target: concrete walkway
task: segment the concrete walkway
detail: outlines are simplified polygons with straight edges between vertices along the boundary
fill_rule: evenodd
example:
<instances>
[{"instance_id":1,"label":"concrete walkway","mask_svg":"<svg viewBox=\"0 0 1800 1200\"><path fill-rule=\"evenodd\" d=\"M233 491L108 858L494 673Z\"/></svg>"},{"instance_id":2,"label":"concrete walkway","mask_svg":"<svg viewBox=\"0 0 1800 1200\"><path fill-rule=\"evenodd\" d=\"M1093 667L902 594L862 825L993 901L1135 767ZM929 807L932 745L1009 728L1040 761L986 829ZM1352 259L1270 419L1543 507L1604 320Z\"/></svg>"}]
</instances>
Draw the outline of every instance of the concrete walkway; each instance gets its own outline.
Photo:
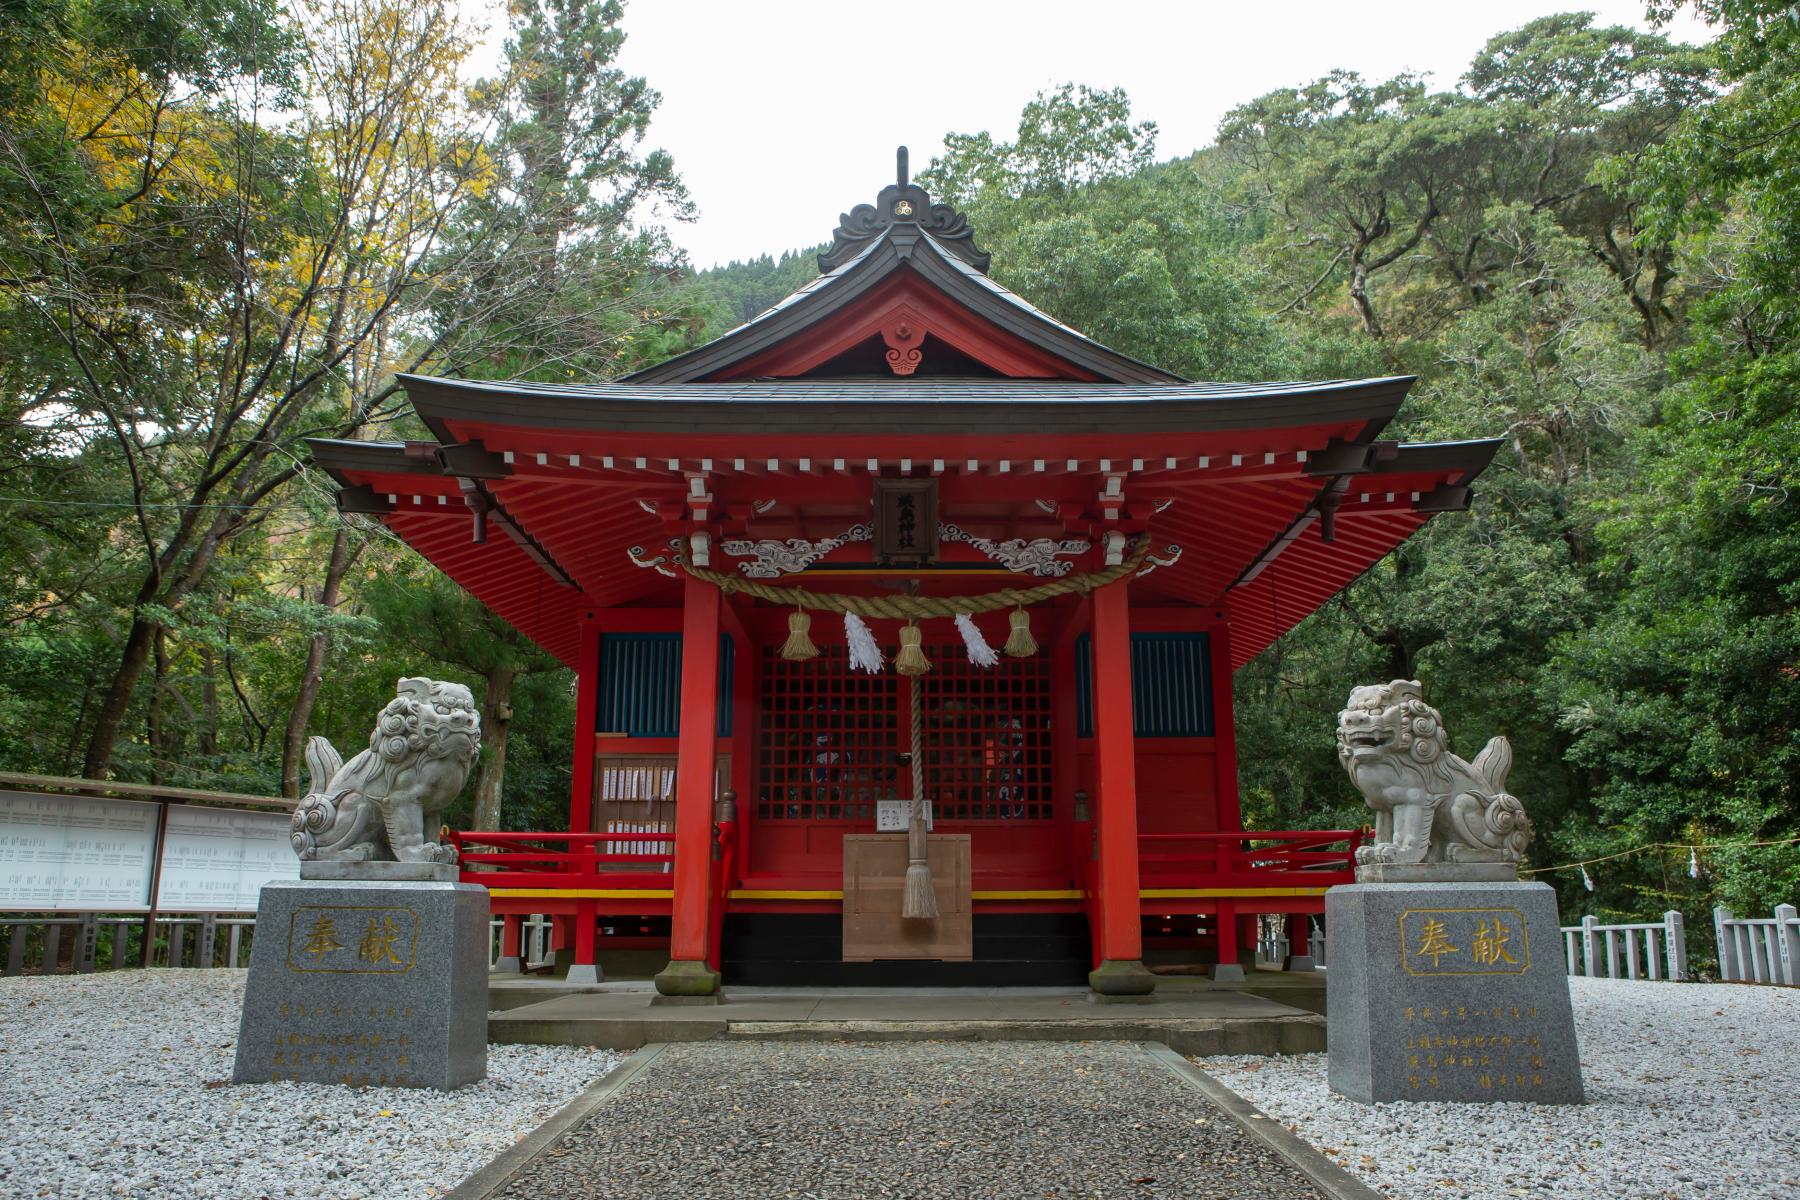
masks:
<instances>
[{"instance_id":1,"label":"concrete walkway","mask_svg":"<svg viewBox=\"0 0 1800 1200\"><path fill-rule=\"evenodd\" d=\"M1369 1200L1375 1196L1165 1048L1132 1044L806 1043L741 1041L721 1044L656 1046L641 1052L569 1114L456 1189L449 1200L573 1200L590 1197L851 1200L864 1197L1019 1200L1176 1196L1196 1200Z\"/></svg>"},{"instance_id":2,"label":"concrete walkway","mask_svg":"<svg viewBox=\"0 0 1800 1200\"><path fill-rule=\"evenodd\" d=\"M948 1039L1000 1041L1158 1041L1184 1054L1248 1054L1295 1053L1324 1049L1324 1026L1314 1007L1322 998L1322 979L1266 973L1279 982L1256 993L1244 987L1222 987L1203 979L1166 978L1145 1004L1095 1004L1085 988L964 989L827 989L727 988L720 1004L664 1006L653 1003L655 992L648 982L628 981L575 991L552 980L515 980L491 988L489 1038L496 1043L579 1044L631 1050L652 1042L698 1041L724 1038L893 1041ZM1280 995L1297 1003L1280 1003L1269 996Z\"/></svg>"}]
</instances>

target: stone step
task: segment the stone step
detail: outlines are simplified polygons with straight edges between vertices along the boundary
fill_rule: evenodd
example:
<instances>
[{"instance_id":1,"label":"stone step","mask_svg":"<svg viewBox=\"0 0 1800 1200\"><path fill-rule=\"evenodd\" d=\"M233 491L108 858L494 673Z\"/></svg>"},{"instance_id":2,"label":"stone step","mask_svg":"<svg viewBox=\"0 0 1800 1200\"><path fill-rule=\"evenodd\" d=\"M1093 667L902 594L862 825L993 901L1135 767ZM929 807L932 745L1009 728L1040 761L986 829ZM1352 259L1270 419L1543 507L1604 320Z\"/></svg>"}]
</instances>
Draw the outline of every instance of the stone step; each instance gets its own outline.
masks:
<instances>
[{"instance_id":1,"label":"stone step","mask_svg":"<svg viewBox=\"0 0 1800 1200\"><path fill-rule=\"evenodd\" d=\"M730 1020L720 1015L717 1006L675 1010L688 1014L679 1020L588 1016L531 1017L517 1010L489 1018L489 1039L492 1044L584 1045L631 1051L651 1042L739 1039L794 1041L1118 1041L1163 1042L1182 1055L1246 1054L1263 1055L1319 1052L1325 1049L1325 1022L1315 1014L1233 1019L1195 1019L1100 1015L1056 1021L1029 1020L805 1021Z\"/></svg>"},{"instance_id":2,"label":"stone step","mask_svg":"<svg viewBox=\"0 0 1800 1200\"><path fill-rule=\"evenodd\" d=\"M1185 1053L1295 1053L1324 1049L1325 1024L1317 1014L1243 991L1205 986L1175 986L1134 1003L1095 1003L1086 988L1069 987L963 988L786 988L725 987L716 1003L663 1004L646 984L618 983L555 996L489 1015L488 1035L494 1043L594 1045L628 1050L651 1042L743 1038L894 1041L933 1039L1051 1041L1109 1040L1164 1041Z\"/></svg>"}]
</instances>

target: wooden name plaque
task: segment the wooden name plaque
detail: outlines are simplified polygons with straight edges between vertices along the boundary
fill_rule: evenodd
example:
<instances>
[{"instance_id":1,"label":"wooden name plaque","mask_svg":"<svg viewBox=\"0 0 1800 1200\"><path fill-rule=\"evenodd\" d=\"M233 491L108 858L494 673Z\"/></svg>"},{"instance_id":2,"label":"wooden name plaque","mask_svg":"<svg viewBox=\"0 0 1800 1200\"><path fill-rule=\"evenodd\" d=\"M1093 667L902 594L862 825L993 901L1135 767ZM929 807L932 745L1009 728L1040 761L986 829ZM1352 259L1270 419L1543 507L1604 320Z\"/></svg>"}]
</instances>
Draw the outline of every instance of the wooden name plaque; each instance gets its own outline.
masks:
<instances>
[{"instance_id":1,"label":"wooden name plaque","mask_svg":"<svg viewBox=\"0 0 1800 1200\"><path fill-rule=\"evenodd\" d=\"M843 845L843 961L852 962L904 959L958 961L972 960L971 889L971 840L968 834L930 835L928 851L940 916L932 921L906 920L900 916L908 854L908 835L903 834L845 835Z\"/></svg>"}]
</instances>

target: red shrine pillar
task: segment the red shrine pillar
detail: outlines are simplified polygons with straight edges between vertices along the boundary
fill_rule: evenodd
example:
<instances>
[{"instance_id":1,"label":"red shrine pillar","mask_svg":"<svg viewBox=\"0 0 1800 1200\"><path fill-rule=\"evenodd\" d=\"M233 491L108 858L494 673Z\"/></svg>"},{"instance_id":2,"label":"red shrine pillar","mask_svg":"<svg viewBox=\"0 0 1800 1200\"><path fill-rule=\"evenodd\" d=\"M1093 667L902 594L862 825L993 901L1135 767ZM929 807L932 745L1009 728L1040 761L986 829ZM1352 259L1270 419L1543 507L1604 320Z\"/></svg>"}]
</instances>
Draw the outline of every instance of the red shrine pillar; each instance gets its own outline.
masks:
<instances>
[{"instance_id":1,"label":"red shrine pillar","mask_svg":"<svg viewBox=\"0 0 1800 1200\"><path fill-rule=\"evenodd\" d=\"M720 975L708 966L712 828L714 804L721 599L716 587L688 576L684 581L681 674L681 709L677 751L675 839L670 963L655 979L657 989L663 996L716 996Z\"/></svg>"},{"instance_id":2,"label":"red shrine pillar","mask_svg":"<svg viewBox=\"0 0 1800 1200\"><path fill-rule=\"evenodd\" d=\"M1141 997L1153 991L1156 978L1143 966L1139 890L1139 856L1129 618L1128 581L1119 581L1096 590L1092 597L1093 628L1091 642L1098 801L1094 824L1098 847L1098 887L1093 902L1096 969L1090 973L1090 985L1100 997Z\"/></svg>"}]
</instances>

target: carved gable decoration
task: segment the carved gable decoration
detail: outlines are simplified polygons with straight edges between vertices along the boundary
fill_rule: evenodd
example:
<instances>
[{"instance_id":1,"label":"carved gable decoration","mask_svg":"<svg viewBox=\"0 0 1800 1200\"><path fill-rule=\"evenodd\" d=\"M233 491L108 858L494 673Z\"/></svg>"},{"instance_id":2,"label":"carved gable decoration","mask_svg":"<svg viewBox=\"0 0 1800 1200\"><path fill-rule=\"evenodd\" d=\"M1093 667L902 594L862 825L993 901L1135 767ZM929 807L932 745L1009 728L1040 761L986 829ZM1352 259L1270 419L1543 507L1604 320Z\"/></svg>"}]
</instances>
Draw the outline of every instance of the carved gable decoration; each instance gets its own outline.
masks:
<instances>
[{"instance_id":1,"label":"carved gable decoration","mask_svg":"<svg viewBox=\"0 0 1800 1200\"><path fill-rule=\"evenodd\" d=\"M916 372L923 358L921 346L927 331L926 322L909 308L902 306L881 326L881 335L887 347L885 359L894 375L909 376Z\"/></svg>"},{"instance_id":2,"label":"carved gable decoration","mask_svg":"<svg viewBox=\"0 0 1800 1200\"><path fill-rule=\"evenodd\" d=\"M975 246L973 230L965 215L950 205L933 203L926 191L908 180L907 149L901 146L897 153L897 182L882 189L874 205L862 204L841 215L839 225L833 232L833 245L818 257L821 272L829 272L853 259L884 232L895 226L927 232L946 249L985 275L991 258Z\"/></svg>"},{"instance_id":3,"label":"carved gable decoration","mask_svg":"<svg viewBox=\"0 0 1800 1200\"><path fill-rule=\"evenodd\" d=\"M874 486L873 550L878 561L897 564L921 565L936 558L938 549L937 485L936 479L875 479Z\"/></svg>"}]
</instances>

